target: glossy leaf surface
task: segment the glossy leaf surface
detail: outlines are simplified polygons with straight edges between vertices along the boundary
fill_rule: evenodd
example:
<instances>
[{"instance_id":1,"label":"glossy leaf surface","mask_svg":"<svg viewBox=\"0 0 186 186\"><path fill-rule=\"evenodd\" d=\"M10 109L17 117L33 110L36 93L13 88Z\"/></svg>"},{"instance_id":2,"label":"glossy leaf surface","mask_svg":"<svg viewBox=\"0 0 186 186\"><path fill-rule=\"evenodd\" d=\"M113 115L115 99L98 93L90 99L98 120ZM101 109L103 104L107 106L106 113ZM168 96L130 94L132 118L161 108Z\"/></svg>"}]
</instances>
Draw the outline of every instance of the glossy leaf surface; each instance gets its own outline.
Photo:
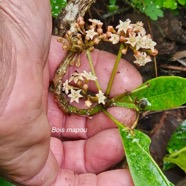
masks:
<instances>
[{"instance_id":1,"label":"glossy leaf surface","mask_svg":"<svg viewBox=\"0 0 186 186\"><path fill-rule=\"evenodd\" d=\"M186 79L184 78L173 76L162 76L164 77L160 77L152 79L148 81L136 89L136 90L132 91L130 95L130 99L126 96L116 101L116 106L122 106L121 102L129 102L133 101L133 104L137 104L136 105L139 109L140 110L165 110L178 107L185 103L186 103Z\"/></svg>"},{"instance_id":2,"label":"glossy leaf surface","mask_svg":"<svg viewBox=\"0 0 186 186\"><path fill-rule=\"evenodd\" d=\"M164 170L166 170L174 166L175 166L175 164L179 166L179 167L185 171L186 171L186 119L176 130L171 137L169 141L167 146L167 150L169 153L164 159Z\"/></svg>"},{"instance_id":3,"label":"glossy leaf surface","mask_svg":"<svg viewBox=\"0 0 186 186\"><path fill-rule=\"evenodd\" d=\"M137 130L135 130L131 132L123 127L119 127L120 132L125 151L126 156L129 167L135 186L142 186L146 185L151 186L172 186L174 185L170 182L169 182L160 169L151 156L149 152L150 140L150 138L143 133Z\"/></svg>"}]
</instances>

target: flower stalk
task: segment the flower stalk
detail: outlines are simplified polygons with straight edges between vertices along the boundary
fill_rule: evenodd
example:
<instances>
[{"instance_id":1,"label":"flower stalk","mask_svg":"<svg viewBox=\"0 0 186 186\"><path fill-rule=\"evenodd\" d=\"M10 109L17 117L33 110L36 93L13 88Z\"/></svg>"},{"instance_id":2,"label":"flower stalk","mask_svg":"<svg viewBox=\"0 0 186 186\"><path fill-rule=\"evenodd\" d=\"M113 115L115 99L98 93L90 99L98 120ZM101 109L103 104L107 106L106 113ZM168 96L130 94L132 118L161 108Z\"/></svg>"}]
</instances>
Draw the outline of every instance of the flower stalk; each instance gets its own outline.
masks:
<instances>
[{"instance_id":1,"label":"flower stalk","mask_svg":"<svg viewBox=\"0 0 186 186\"><path fill-rule=\"evenodd\" d=\"M111 76L108 84L105 95L108 96L110 93L114 79L117 71L118 67L122 54L122 50L124 49L124 46L121 42L120 47L115 63L111 74Z\"/></svg>"},{"instance_id":2,"label":"flower stalk","mask_svg":"<svg viewBox=\"0 0 186 186\"><path fill-rule=\"evenodd\" d=\"M94 69L93 62L91 56L90 51L88 48L86 51L86 55L88 59L92 74L96 77L97 77L95 71L95 67ZM101 91L101 87L97 78L95 81L96 86L99 92L100 89Z\"/></svg>"}]
</instances>

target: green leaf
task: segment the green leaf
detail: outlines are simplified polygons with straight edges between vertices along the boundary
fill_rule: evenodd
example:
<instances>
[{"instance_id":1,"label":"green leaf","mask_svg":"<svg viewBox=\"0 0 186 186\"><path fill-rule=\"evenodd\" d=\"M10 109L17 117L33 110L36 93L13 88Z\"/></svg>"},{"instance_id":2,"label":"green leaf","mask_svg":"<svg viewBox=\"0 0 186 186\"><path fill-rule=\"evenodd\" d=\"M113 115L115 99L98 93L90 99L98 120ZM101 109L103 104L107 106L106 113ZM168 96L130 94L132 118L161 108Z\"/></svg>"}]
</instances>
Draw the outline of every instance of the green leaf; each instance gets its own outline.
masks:
<instances>
[{"instance_id":1,"label":"green leaf","mask_svg":"<svg viewBox=\"0 0 186 186\"><path fill-rule=\"evenodd\" d=\"M171 137L169 141L167 146L167 150L169 153L164 159L163 169L166 170L170 169L171 168L176 164L182 168L184 171L184 166L181 165L182 163L186 161L186 159L185 159L182 157L184 153L180 150L186 147L186 119L176 130ZM181 154L177 154L177 152L181 152ZM177 155L177 156L175 155L176 153ZM179 161L178 162L178 163L175 162ZM186 167L186 164L185 165Z\"/></svg>"},{"instance_id":2,"label":"green leaf","mask_svg":"<svg viewBox=\"0 0 186 186\"><path fill-rule=\"evenodd\" d=\"M52 9L52 15L53 17L57 17L59 14L62 8L64 8L66 6L67 0L50 0L50 2Z\"/></svg>"},{"instance_id":3,"label":"green leaf","mask_svg":"<svg viewBox=\"0 0 186 186\"><path fill-rule=\"evenodd\" d=\"M108 8L109 12L113 12L117 10L118 10L119 6L116 5L116 1L118 0L109 0L109 3Z\"/></svg>"},{"instance_id":4,"label":"green leaf","mask_svg":"<svg viewBox=\"0 0 186 186\"><path fill-rule=\"evenodd\" d=\"M179 150L182 148L186 147L186 119L176 130L171 137L169 141L167 146L167 150L170 154Z\"/></svg>"},{"instance_id":5,"label":"green leaf","mask_svg":"<svg viewBox=\"0 0 186 186\"><path fill-rule=\"evenodd\" d=\"M120 126L119 129L125 151L126 156L129 167L135 186L147 186L145 185L152 186L172 186L174 185L170 182L169 182L160 169L151 156L149 152L150 140L150 138L143 133L137 130L131 131L130 130Z\"/></svg>"},{"instance_id":6,"label":"green leaf","mask_svg":"<svg viewBox=\"0 0 186 186\"><path fill-rule=\"evenodd\" d=\"M176 166L174 163L168 162L163 161L163 170L165 171L172 168Z\"/></svg>"},{"instance_id":7,"label":"green leaf","mask_svg":"<svg viewBox=\"0 0 186 186\"><path fill-rule=\"evenodd\" d=\"M173 9L171 10L177 9L177 4L176 0L164 0L163 3L163 7L167 8L168 9Z\"/></svg>"},{"instance_id":8,"label":"green leaf","mask_svg":"<svg viewBox=\"0 0 186 186\"><path fill-rule=\"evenodd\" d=\"M116 5L116 1L118 0L109 0L109 5Z\"/></svg>"},{"instance_id":9,"label":"green leaf","mask_svg":"<svg viewBox=\"0 0 186 186\"><path fill-rule=\"evenodd\" d=\"M14 186L14 185L5 180L1 178L0 179L0 186Z\"/></svg>"},{"instance_id":10,"label":"green leaf","mask_svg":"<svg viewBox=\"0 0 186 186\"><path fill-rule=\"evenodd\" d=\"M137 110L135 106L135 104L138 108L138 110L162 110L174 108L186 103L186 79L184 78L173 76L163 76L165 77L160 77L152 79L148 81L133 91L132 92L128 97L128 95L124 95L121 99L116 100L115 105L117 106L121 106Z\"/></svg>"},{"instance_id":11,"label":"green leaf","mask_svg":"<svg viewBox=\"0 0 186 186\"><path fill-rule=\"evenodd\" d=\"M154 3L157 7L158 5L158 9L159 8L163 7L163 1L161 0L155 0Z\"/></svg>"},{"instance_id":12,"label":"green leaf","mask_svg":"<svg viewBox=\"0 0 186 186\"><path fill-rule=\"evenodd\" d=\"M144 12L145 7L143 5L143 1L141 0L131 0L131 5L135 8L139 9L143 14Z\"/></svg>"},{"instance_id":13,"label":"green leaf","mask_svg":"<svg viewBox=\"0 0 186 186\"><path fill-rule=\"evenodd\" d=\"M186 5L186 0L177 0L179 4L184 5Z\"/></svg>"},{"instance_id":14,"label":"green leaf","mask_svg":"<svg viewBox=\"0 0 186 186\"><path fill-rule=\"evenodd\" d=\"M153 20L157 20L159 16L160 17L163 17L163 11L156 5L152 3L153 4L149 4L149 6L147 6L145 10L145 14L151 18Z\"/></svg>"},{"instance_id":15,"label":"green leaf","mask_svg":"<svg viewBox=\"0 0 186 186\"><path fill-rule=\"evenodd\" d=\"M184 78L173 76L164 76L156 78L155 78L148 81L130 93L130 98L136 106L138 106L139 110L164 110L174 108L186 103L186 79ZM118 100L115 101L117 102L125 102L126 100L125 95L124 97ZM118 103L115 104L118 105Z\"/></svg>"},{"instance_id":16,"label":"green leaf","mask_svg":"<svg viewBox=\"0 0 186 186\"><path fill-rule=\"evenodd\" d=\"M108 8L109 12L113 12L117 10L118 10L119 6L115 5L109 5Z\"/></svg>"},{"instance_id":17,"label":"green leaf","mask_svg":"<svg viewBox=\"0 0 186 186\"><path fill-rule=\"evenodd\" d=\"M177 165L183 170L186 172L186 147L183 148L177 152L171 153L173 154L168 155L165 157L164 157L163 161L166 162L173 163Z\"/></svg>"}]
</instances>

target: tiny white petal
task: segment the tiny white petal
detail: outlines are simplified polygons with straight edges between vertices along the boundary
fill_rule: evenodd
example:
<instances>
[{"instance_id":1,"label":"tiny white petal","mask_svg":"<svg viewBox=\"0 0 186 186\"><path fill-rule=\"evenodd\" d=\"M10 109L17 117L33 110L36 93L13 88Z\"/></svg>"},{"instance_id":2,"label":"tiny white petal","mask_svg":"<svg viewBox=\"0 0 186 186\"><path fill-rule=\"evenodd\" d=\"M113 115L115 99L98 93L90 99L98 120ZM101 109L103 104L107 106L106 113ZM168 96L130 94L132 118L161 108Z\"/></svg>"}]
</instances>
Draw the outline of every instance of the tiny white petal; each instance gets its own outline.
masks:
<instances>
[{"instance_id":1,"label":"tiny white petal","mask_svg":"<svg viewBox=\"0 0 186 186\"><path fill-rule=\"evenodd\" d=\"M124 31L125 34L129 28L133 28L132 27L131 23L130 25L131 21L132 20L128 19L127 20L123 22L123 21L120 20L119 22L120 22L118 26L115 27L118 29L118 33L121 33L119 32Z\"/></svg>"},{"instance_id":2,"label":"tiny white petal","mask_svg":"<svg viewBox=\"0 0 186 186\"><path fill-rule=\"evenodd\" d=\"M67 79L63 84L62 91L64 91L66 95L67 94L68 94L70 89L73 87L69 85L69 81Z\"/></svg>"},{"instance_id":3,"label":"tiny white petal","mask_svg":"<svg viewBox=\"0 0 186 186\"><path fill-rule=\"evenodd\" d=\"M92 40L94 37L95 36L99 34L93 30L95 29L93 27L91 30L87 30L86 33L87 33L86 36L90 38Z\"/></svg>"},{"instance_id":4,"label":"tiny white petal","mask_svg":"<svg viewBox=\"0 0 186 186\"><path fill-rule=\"evenodd\" d=\"M101 25L100 26L104 24L99 20L95 19L89 19L89 21L97 25Z\"/></svg>"},{"instance_id":5,"label":"tiny white petal","mask_svg":"<svg viewBox=\"0 0 186 186\"><path fill-rule=\"evenodd\" d=\"M140 21L135 24L132 24L133 28L133 31L138 33L142 36L144 36L146 33L145 28L144 30L143 23Z\"/></svg>"},{"instance_id":6,"label":"tiny white petal","mask_svg":"<svg viewBox=\"0 0 186 186\"><path fill-rule=\"evenodd\" d=\"M99 103L105 104L106 97L105 97L103 92L100 90L99 91L96 95L96 96L98 99L98 103L101 104Z\"/></svg>"},{"instance_id":7,"label":"tiny white petal","mask_svg":"<svg viewBox=\"0 0 186 186\"><path fill-rule=\"evenodd\" d=\"M141 54L137 56L135 55L133 56L137 59L134 61L134 63L140 65L138 66L143 66L147 63L151 61L150 55L149 57L145 52L141 52Z\"/></svg>"},{"instance_id":8,"label":"tiny white petal","mask_svg":"<svg viewBox=\"0 0 186 186\"><path fill-rule=\"evenodd\" d=\"M129 32L129 37L125 39L128 41L126 43L130 44L133 48L136 44L138 40L138 37L137 39L136 34L130 34Z\"/></svg>"},{"instance_id":9,"label":"tiny white petal","mask_svg":"<svg viewBox=\"0 0 186 186\"><path fill-rule=\"evenodd\" d=\"M88 72L84 70L83 73L80 74L88 80L90 80L94 81L98 78L91 73L93 72Z\"/></svg>"},{"instance_id":10,"label":"tiny white petal","mask_svg":"<svg viewBox=\"0 0 186 186\"><path fill-rule=\"evenodd\" d=\"M111 36L109 40L113 43L111 44L117 44L119 41L119 35L115 34L111 34Z\"/></svg>"},{"instance_id":11,"label":"tiny white petal","mask_svg":"<svg viewBox=\"0 0 186 186\"><path fill-rule=\"evenodd\" d=\"M70 78L69 81L69 82L74 81L74 83L76 83L80 80L81 81L83 81L83 77L81 73L75 72L73 73L72 73Z\"/></svg>"},{"instance_id":12,"label":"tiny white petal","mask_svg":"<svg viewBox=\"0 0 186 186\"><path fill-rule=\"evenodd\" d=\"M71 89L71 93L67 96L71 98L70 101L71 103L75 101L75 102L79 103L79 98L84 97L80 94L81 90L77 90Z\"/></svg>"}]
</instances>

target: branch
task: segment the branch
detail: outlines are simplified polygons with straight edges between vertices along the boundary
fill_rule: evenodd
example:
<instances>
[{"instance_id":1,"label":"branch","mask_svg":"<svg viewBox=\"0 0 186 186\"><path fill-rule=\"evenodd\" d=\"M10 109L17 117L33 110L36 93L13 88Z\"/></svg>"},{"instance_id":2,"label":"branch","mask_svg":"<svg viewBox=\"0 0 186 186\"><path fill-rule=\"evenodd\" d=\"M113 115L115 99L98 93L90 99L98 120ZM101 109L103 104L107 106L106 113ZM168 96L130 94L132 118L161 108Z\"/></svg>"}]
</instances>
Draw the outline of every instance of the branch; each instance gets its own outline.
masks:
<instances>
[{"instance_id":1,"label":"branch","mask_svg":"<svg viewBox=\"0 0 186 186\"><path fill-rule=\"evenodd\" d=\"M74 25L78 17L84 17L84 16L86 12L95 1L96 0L69 0L69 1L66 7L62 11L59 15L57 19L55 21L56 28L53 30L55 30L53 34L55 35L62 36L69 30L73 30L74 33L75 26Z\"/></svg>"}]
</instances>

